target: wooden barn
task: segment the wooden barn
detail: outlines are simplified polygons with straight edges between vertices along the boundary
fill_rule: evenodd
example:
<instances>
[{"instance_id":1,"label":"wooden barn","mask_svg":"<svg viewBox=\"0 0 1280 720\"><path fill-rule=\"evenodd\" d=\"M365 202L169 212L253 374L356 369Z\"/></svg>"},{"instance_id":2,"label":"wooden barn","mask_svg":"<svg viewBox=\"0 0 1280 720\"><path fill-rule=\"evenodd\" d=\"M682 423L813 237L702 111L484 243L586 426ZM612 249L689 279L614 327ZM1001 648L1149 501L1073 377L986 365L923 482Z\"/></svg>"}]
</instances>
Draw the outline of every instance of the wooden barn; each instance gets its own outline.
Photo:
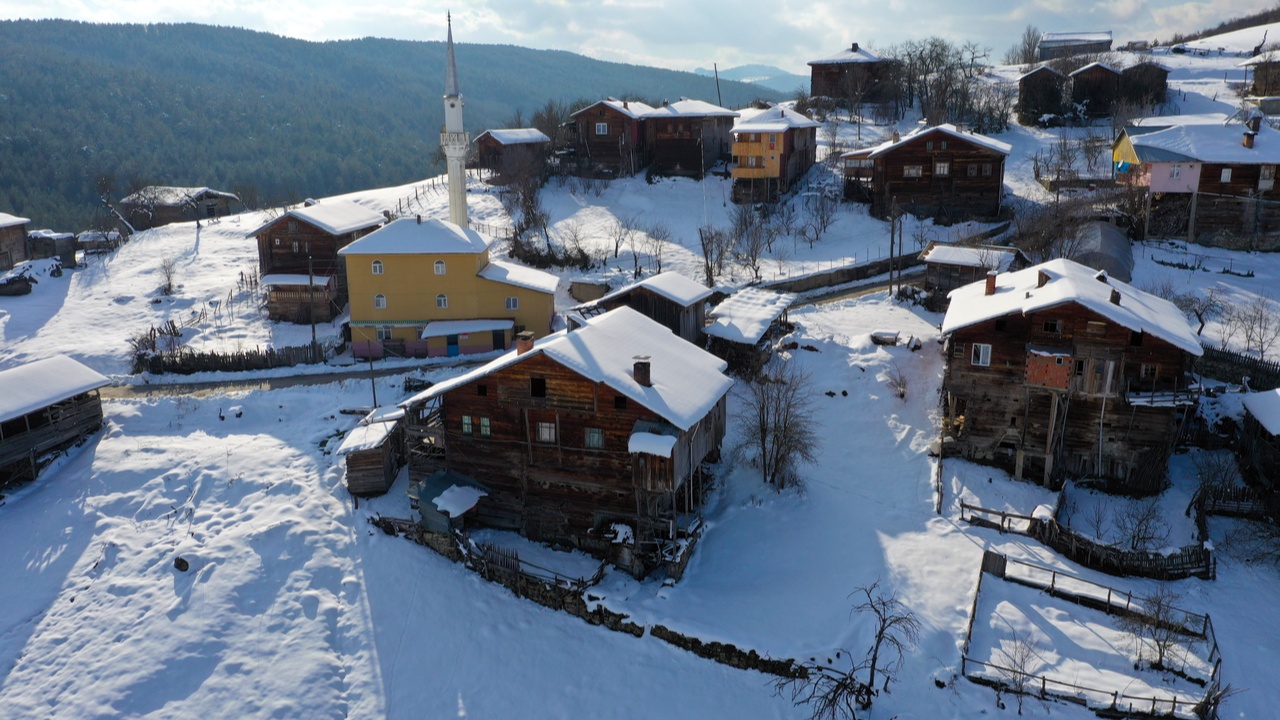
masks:
<instances>
[{"instance_id":1,"label":"wooden barn","mask_svg":"<svg viewBox=\"0 0 1280 720\"><path fill-rule=\"evenodd\" d=\"M507 184L522 177L540 181L546 171L547 160L551 152L551 139L536 128L486 130L473 140L476 152L476 166L494 173L488 181L492 184Z\"/></svg>"},{"instance_id":2,"label":"wooden barn","mask_svg":"<svg viewBox=\"0 0 1280 720\"><path fill-rule=\"evenodd\" d=\"M1104 117L1113 114L1116 103L1120 97L1121 79L1122 75L1119 71L1103 63L1095 62L1084 66L1070 74L1072 103L1082 109L1086 117Z\"/></svg>"},{"instance_id":3,"label":"wooden barn","mask_svg":"<svg viewBox=\"0 0 1280 720\"><path fill-rule=\"evenodd\" d=\"M211 219L231 214L232 203L240 203L239 198L233 193L219 191L204 187L149 186L127 196L120 201L119 212L133 230L144 230L177 222Z\"/></svg>"},{"instance_id":4,"label":"wooden barn","mask_svg":"<svg viewBox=\"0 0 1280 720\"><path fill-rule=\"evenodd\" d=\"M811 69L811 96L831 98L846 104L883 102L891 99L892 91L890 80L894 61L880 56L855 42L847 48L826 57L807 62Z\"/></svg>"},{"instance_id":5,"label":"wooden barn","mask_svg":"<svg viewBox=\"0 0 1280 720\"><path fill-rule=\"evenodd\" d=\"M268 313L271 320L296 323L328 322L341 313L348 297L345 265L338 255L338 251L386 223L385 216L348 200L330 199L320 203L313 202L291 210L246 234L257 239L261 284L266 292Z\"/></svg>"},{"instance_id":6,"label":"wooden barn","mask_svg":"<svg viewBox=\"0 0 1280 720\"><path fill-rule=\"evenodd\" d=\"M1064 93L1067 77L1056 69L1048 65L1042 65L1018 78L1019 96L1017 110L1020 122L1025 125L1037 123L1040 118L1047 115L1056 116L1062 114L1064 102Z\"/></svg>"},{"instance_id":7,"label":"wooden barn","mask_svg":"<svg viewBox=\"0 0 1280 720\"><path fill-rule=\"evenodd\" d=\"M16 482L34 480L43 466L43 459L48 454L74 444L101 427L103 412L98 390L111 383L106 377L76 361L64 356L56 356L0 372L0 430L0 488Z\"/></svg>"},{"instance_id":8,"label":"wooden barn","mask_svg":"<svg viewBox=\"0 0 1280 720\"><path fill-rule=\"evenodd\" d=\"M697 512L703 491L700 464L718 458L726 424L726 397L732 383L721 360L673 335L667 328L625 306L585 321L586 325L537 340L523 333L514 351L465 374L437 384L405 401L411 479L417 482L442 470L487 493L475 498L474 523L517 531L535 540L572 546L609 560L640 577L682 553L697 526Z\"/></svg>"},{"instance_id":9,"label":"wooden barn","mask_svg":"<svg viewBox=\"0 0 1280 720\"><path fill-rule=\"evenodd\" d=\"M0 212L0 271L12 269L16 264L29 259L27 223L29 219Z\"/></svg>"},{"instance_id":10,"label":"wooden barn","mask_svg":"<svg viewBox=\"0 0 1280 720\"><path fill-rule=\"evenodd\" d=\"M662 175L675 175L701 178L717 163L730 157L733 124L739 113L704 101L683 98L671 103L664 101L662 106L643 115L647 136L647 144L652 156L651 170Z\"/></svg>"},{"instance_id":11,"label":"wooden barn","mask_svg":"<svg viewBox=\"0 0 1280 720\"><path fill-rule=\"evenodd\" d=\"M711 321L704 331L709 338L708 347L711 352L726 360L731 371L747 376L754 376L772 356L774 343L791 330L787 317L787 311L797 295L755 287L746 287L728 297L711 311Z\"/></svg>"},{"instance_id":12,"label":"wooden barn","mask_svg":"<svg viewBox=\"0 0 1280 720\"><path fill-rule=\"evenodd\" d=\"M1037 45L1037 60L1042 61L1085 54L1101 53L1110 51L1113 40L1112 31L1098 31L1094 32L1051 32L1043 33Z\"/></svg>"},{"instance_id":13,"label":"wooden barn","mask_svg":"<svg viewBox=\"0 0 1280 720\"><path fill-rule=\"evenodd\" d=\"M1169 69L1155 62L1145 61L1124 68L1121 72L1119 98L1123 102L1130 103L1137 106L1156 106L1164 103L1167 95Z\"/></svg>"},{"instance_id":14,"label":"wooden barn","mask_svg":"<svg viewBox=\"0 0 1280 720\"><path fill-rule=\"evenodd\" d=\"M731 176L733 180L732 200L736 203L776 202L803 178L816 161L816 132L820 124L801 114L786 108L771 107L763 109L753 108L742 110L738 120L733 127L733 135Z\"/></svg>"},{"instance_id":15,"label":"wooden barn","mask_svg":"<svg viewBox=\"0 0 1280 720\"><path fill-rule=\"evenodd\" d=\"M77 262L76 258L78 247L77 237L74 233L56 232L49 229L31 231L28 235L28 245L31 259L57 258L63 267L71 268L76 266Z\"/></svg>"},{"instance_id":16,"label":"wooden barn","mask_svg":"<svg viewBox=\"0 0 1280 720\"><path fill-rule=\"evenodd\" d=\"M920 256L926 267L924 285L925 289L939 298L944 298L954 289L976 282L983 281L989 271L1008 272L1024 268L1032 264L1024 253L1016 248L990 245L954 245L931 241Z\"/></svg>"},{"instance_id":17,"label":"wooden barn","mask_svg":"<svg viewBox=\"0 0 1280 720\"><path fill-rule=\"evenodd\" d=\"M1005 161L1012 148L1006 143L975 133L960 131L950 123L924 129L904 137L892 139L880 145L843 154L846 199L871 203L872 216L888 218L895 208L919 216L930 216L948 221L994 217L1000 213Z\"/></svg>"},{"instance_id":18,"label":"wooden barn","mask_svg":"<svg viewBox=\"0 0 1280 720\"><path fill-rule=\"evenodd\" d=\"M584 317L593 317L620 307L629 307L663 325L682 338L701 347L703 341L702 331L706 320L705 300L713 294L712 290L674 271L666 271L606 294L598 299L576 307L574 311Z\"/></svg>"},{"instance_id":19,"label":"wooden barn","mask_svg":"<svg viewBox=\"0 0 1280 720\"><path fill-rule=\"evenodd\" d=\"M377 496L387 492L405 463L404 454L404 433L401 421L404 416L403 409L392 406L376 409L361 420L359 424L348 433L335 453L345 459L347 489L353 496Z\"/></svg>"},{"instance_id":20,"label":"wooden barn","mask_svg":"<svg viewBox=\"0 0 1280 720\"><path fill-rule=\"evenodd\" d=\"M1252 470L1263 484L1272 491L1280 491L1280 389L1246 394L1242 400L1246 411L1240 439L1240 451L1241 465Z\"/></svg>"},{"instance_id":21,"label":"wooden barn","mask_svg":"<svg viewBox=\"0 0 1280 720\"><path fill-rule=\"evenodd\" d=\"M641 102L609 98L576 111L571 117L575 124L574 143L574 155L580 173L591 175L616 176L631 176L648 165L651 155L647 140L647 133L643 117L655 109Z\"/></svg>"},{"instance_id":22,"label":"wooden barn","mask_svg":"<svg viewBox=\"0 0 1280 720\"><path fill-rule=\"evenodd\" d=\"M1065 475L1100 479L1116 490L1139 493L1158 492L1167 482L1167 461L1186 418L1193 413L1199 398L1189 372L1194 359L1203 353L1198 337L1174 304L1069 260L1058 259L1011 273L990 273L985 281L955 289L941 329L947 340L945 448L969 458L1001 465L1017 476L1054 484Z\"/></svg>"},{"instance_id":23,"label":"wooden barn","mask_svg":"<svg viewBox=\"0 0 1280 720\"><path fill-rule=\"evenodd\" d=\"M1258 97L1267 97L1280 95L1280 51L1269 51L1257 55L1239 64L1252 71L1252 80L1249 86L1249 94Z\"/></svg>"}]
</instances>

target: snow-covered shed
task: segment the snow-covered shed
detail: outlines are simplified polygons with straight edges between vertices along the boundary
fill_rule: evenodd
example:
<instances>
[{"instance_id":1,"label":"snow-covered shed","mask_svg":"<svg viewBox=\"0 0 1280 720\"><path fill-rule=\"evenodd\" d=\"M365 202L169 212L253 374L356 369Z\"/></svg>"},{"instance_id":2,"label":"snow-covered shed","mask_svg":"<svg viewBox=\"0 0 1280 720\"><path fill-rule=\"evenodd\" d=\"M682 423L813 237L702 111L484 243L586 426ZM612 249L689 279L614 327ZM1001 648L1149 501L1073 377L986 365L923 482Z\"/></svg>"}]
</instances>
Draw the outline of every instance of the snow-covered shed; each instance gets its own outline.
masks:
<instances>
[{"instance_id":1,"label":"snow-covered shed","mask_svg":"<svg viewBox=\"0 0 1280 720\"><path fill-rule=\"evenodd\" d=\"M217 218L231 213L232 202L239 203L240 199L235 194L203 187L148 186L125 197L120 202L120 213L134 230L143 230L178 222Z\"/></svg>"},{"instance_id":2,"label":"snow-covered shed","mask_svg":"<svg viewBox=\"0 0 1280 720\"><path fill-rule=\"evenodd\" d=\"M1113 40L1112 31L1087 31L1085 32L1047 32L1042 34L1036 47L1037 59L1042 61L1082 54L1103 53L1110 51Z\"/></svg>"},{"instance_id":3,"label":"snow-covered shed","mask_svg":"<svg viewBox=\"0 0 1280 720\"><path fill-rule=\"evenodd\" d=\"M1041 65L1019 77L1017 82L1019 91L1017 110L1023 124L1031 124L1046 115L1059 115L1063 109L1063 91L1068 78L1061 72L1047 64Z\"/></svg>"},{"instance_id":4,"label":"snow-covered shed","mask_svg":"<svg viewBox=\"0 0 1280 720\"><path fill-rule=\"evenodd\" d=\"M578 306L572 309L584 317L591 317L619 307L629 307L660 323L689 342L701 345L703 328L706 316L706 300L713 294L713 290L675 271L664 271L608 293L596 300Z\"/></svg>"},{"instance_id":5,"label":"snow-covered shed","mask_svg":"<svg viewBox=\"0 0 1280 720\"><path fill-rule=\"evenodd\" d=\"M1122 73L1110 65L1099 62L1092 62L1070 73L1072 102L1083 109L1084 114L1091 117L1100 117L1112 114L1120 95Z\"/></svg>"},{"instance_id":6,"label":"snow-covered shed","mask_svg":"<svg viewBox=\"0 0 1280 720\"><path fill-rule=\"evenodd\" d=\"M703 330L710 339L709 347L712 352L726 359L732 370L749 374L757 371L772 354L774 339L789 331L786 319L787 310L796 298L795 294L748 286L731 295L714 308L710 313L711 323Z\"/></svg>"},{"instance_id":7,"label":"snow-covered shed","mask_svg":"<svg viewBox=\"0 0 1280 720\"><path fill-rule=\"evenodd\" d=\"M984 279L988 271L1007 272L1028 267L1032 263L1021 250L1011 247L988 245L956 245L931 241L919 257L926 265L925 290L944 297L954 289Z\"/></svg>"},{"instance_id":8,"label":"snow-covered shed","mask_svg":"<svg viewBox=\"0 0 1280 720\"><path fill-rule=\"evenodd\" d=\"M506 184L521 178L535 180L540 180L545 169L547 160L551 152L551 139L543 132L535 128L488 129L472 140L476 150L476 166L494 173L489 179L490 184Z\"/></svg>"},{"instance_id":9,"label":"snow-covered shed","mask_svg":"<svg viewBox=\"0 0 1280 720\"><path fill-rule=\"evenodd\" d=\"M374 496L383 494L389 490L404 463L404 435L401 423L404 413L403 409L396 406L376 408L361 420L357 426L349 431L335 453L345 459L347 489L353 496Z\"/></svg>"},{"instance_id":10,"label":"snow-covered shed","mask_svg":"<svg viewBox=\"0 0 1280 720\"><path fill-rule=\"evenodd\" d=\"M1280 491L1280 389L1249 393L1242 398L1245 410L1244 427L1241 437L1241 458L1245 466L1252 467L1262 481L1274 491Z\"/></svg>"},{"instance_id":11,"label":"snow-covered shed","mask_svg":"<svg viewBox=\"0 0 1280 720\"><path fill-rule=\"evenodd\" d=\"M0 371L0 471L0 486L13 482L34 479L43 465L42 460L47 454L73 444L99 428L103 417L98 389L111 383L105 376L70 358L60 355Z\"/></svg>"},{"instance_id":12,"label":"snow-covered shed","mask_svg":"<svg viewBox=\"0 0 1280 720\"><path fill-rule=\"evenodd\" d=\"M29 259L27 231L26 227L30 219L13 215L8 213L0 212L0 271L11 269L17 263Z\"/></svg>"}]
</instances>

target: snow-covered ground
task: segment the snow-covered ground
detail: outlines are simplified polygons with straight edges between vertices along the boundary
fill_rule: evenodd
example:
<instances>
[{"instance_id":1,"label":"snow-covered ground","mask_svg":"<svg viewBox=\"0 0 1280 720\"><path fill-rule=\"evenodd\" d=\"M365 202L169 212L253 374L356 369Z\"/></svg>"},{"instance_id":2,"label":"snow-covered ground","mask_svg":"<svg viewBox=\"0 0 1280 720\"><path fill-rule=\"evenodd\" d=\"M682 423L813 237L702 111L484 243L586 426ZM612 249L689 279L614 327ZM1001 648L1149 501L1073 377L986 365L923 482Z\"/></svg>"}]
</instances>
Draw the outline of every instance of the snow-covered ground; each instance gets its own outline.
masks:
<instances>
[{"instance_id":1,"label":"snow-covered ground","mask_svg":"<svg viewBox=\"0 0 1280 720\"><path fill-rule=\"evenodd\" d=\"M369 380L265 391L106 401L106 428L0 505L0 577L0 717L697 717L802 718L809 714L773 692L769 677L702 660L650 637L631 638L534 605L403 539L388 537L366 523L375 514L410 517L403 478L385 497L354 504L333 450L357 419L339 410L370 405ZM948 459L942 468L943 512L935 515L930 447L938 433L938 390L943 364L936 329L942 317L874 295L791 310L799 345L789 356L812 375L822 448L801 492L777 493L761 484L750 468L725 461L705 512L707 530L681 582L671 586L610 571L592 593L636 621L797 660L844 647L860 655L868 640L868 619L850 612L855 590L878 580L918 615L922 636L889 692L876 699L874 716L914 720L1001 715L992 691L955 678L982 551L989 549L1144 594L1158 587L1154 581L1109 578L1074 566L1030 539L970 527L959 519L959 501L1022 512L1053 499L1046 491L985 467ZM255 263L256 248L244 235L264 219L256 212L197 227L183 224L140 233L119 250L57 278L43 276L31 296L0 298L0 368L63 352L119 379L128 369L128 338L139 330L207 308L208 318L185 336L191 347L224 349L309 341L309 327L267 323L238 281ZM626 247L615 260L608 229L621 217L666 224L675 240L662 251L662 267L701 277L697 227L728 222L727 180L616 180L599 194L553 183L542 194L553 232L568 235L574 224L607 266L564 276L627 283L633 261ZM1273 718L1275 638L1280 637L1280 573L1220 549L1217 580L1176 582L1186 608L1212 614L1228 682L1248 691L1227 701L1225 717ZM1185 291L1219 286L1236 298L1273 291L1280 276L1280 257L1154 244L1139 253L1134 285L1169 280ZM877 257L887 251L887 228L858 205L842 205L835 226L813 247L789 237L779 242L762 273L769 279ZM1167 56L1183 112L1229 112L1237 58ZM1005 178L1014 196L1044 200L1030 173L1031 155L1060 132L1017 127L999 137L1014 146ZM408 186L347 195L368 207L444 216L444 195ZM472 183L471 217L494 226L508 223L495 194ZM540 564L578 574L592 567L590 560L521 547ZM925 341L919 351L870 343L876 330L897 330ZM1055 646L1062 659L1098 671L1108 663L1065 642ZM1153 260L1205 253L1207 271L1175 270ZM157 294L163 258L175 259L178 290L171 298ZM944 239L985 227L936 228L926 223L906 237ZM1093 717L1084 708L1028 706L1030 716ZM400 377L377 379L379 399L398 397ZM908 378L906 399L896 397L886 381L898 369ZM1209 528L1218 547L1237 521L1214 519ZM886 137L891 128L862 127L864 145ZM728 289L750 279L740 267L719 280ZM429 366L419 372L437 381L459 370ZM1256 273L1250 279L1218 273L1219 265ZM852 147L857 128L845 125L840 140ZM1172 471L1184 479L1192 470L1176 457ZM658 263L646 250L639 263L649 273ZM179 555L191 564L185 573L173 567Z\"/></svg>"}]
</instances>

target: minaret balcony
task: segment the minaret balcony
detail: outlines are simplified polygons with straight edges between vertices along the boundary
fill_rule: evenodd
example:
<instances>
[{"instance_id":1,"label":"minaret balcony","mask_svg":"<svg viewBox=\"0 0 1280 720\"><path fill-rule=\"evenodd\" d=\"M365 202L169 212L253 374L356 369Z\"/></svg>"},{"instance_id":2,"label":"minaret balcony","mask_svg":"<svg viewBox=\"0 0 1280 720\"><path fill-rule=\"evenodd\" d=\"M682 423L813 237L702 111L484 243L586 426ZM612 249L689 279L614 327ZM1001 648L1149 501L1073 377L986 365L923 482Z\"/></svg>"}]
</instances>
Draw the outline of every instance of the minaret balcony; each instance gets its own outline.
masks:
<instances>
[{"instance_id":1,"label":"minaret balcony","mask_svg":"<svg viewBox=\"0 0 1280 720\"><path fill-rule=\"evenodd\" d=\"M461 147L466 148L469 144L469 137L467 132L441 132L440 139L441 146L446 148L453 147Z\"/></svg>"}]
</instances>

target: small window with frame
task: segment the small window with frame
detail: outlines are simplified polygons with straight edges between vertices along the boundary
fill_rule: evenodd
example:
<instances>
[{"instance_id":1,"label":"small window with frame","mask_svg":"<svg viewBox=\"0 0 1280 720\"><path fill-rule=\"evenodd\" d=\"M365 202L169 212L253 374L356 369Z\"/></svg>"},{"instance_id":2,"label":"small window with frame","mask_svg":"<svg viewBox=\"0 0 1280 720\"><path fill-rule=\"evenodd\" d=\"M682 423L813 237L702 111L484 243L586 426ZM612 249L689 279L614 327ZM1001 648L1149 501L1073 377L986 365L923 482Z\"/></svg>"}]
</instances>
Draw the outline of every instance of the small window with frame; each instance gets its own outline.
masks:
<instances>
[{"instance_id":1,"label":"small window with frame","mask_svg":"<svg viewBox=\"0 0 1280 720\"><path fill-rule=\"evenodd\" d=\"M1232 181L1232 168L1224 168L1221 170L1220 181L1223 183L1228 183Z\"/></svg>"},{"instance_id":2,"label":"small window with frame","mask_svg":"<svg viewBox=\"0 0 1280 720\"><path fill-rule=\"evenodd\" d=\"M608 135L608 130L609 128L608 123L602 122L596 122L595 125L595 134L598 136L604 136Z\"/></svg>"},{"instance_id":3,"label":"small window with frame","mask_svg":"<svg viewBox=\"0 0 1280 720\"><path fill-rule=\"evenodd\" d=\"M976 343L972 345L971 362L972 365L985 367L990 366L991 356L991 350L992 346L990 344Z\"/></svg>"},{"instance_id":4,"label":"small window with frame","mask_svg":"<svg viewBox=\"0 0 1280 720\"><path fill-rule=\"evenodd\" d=\"M489 417L479 417L479 435L482 437L491 437L491 425Z\"/></svg>"},{"instance_id":5,"label":"small window with frame","mask_svg":"<svg viewBox=\"0 0 1280 720\"><path fill-rule=\"evenodd\" d=\"M392 331L392 327L388 326L377 326L375 332L376 341L389 341L393 339Z\"/></svg>"},{"instance_id":6,"label":"small window with frame","mask_svg":"<svg viewBox=\"0 0 1280 720\"><path fill-rule=\"evenodd\" d=\"M371 273L374 275L384 275L384 266L382 261L378 260L374 260L371 264Z\"/></svg>"},{"instance_id":7,"label":"small window with frame","mask_svg":"<svg viewBox=\"0 0 1280 720\"><path fill-rule=\"evenodd\" d=\"M530 377L530 396L536 398L545 398L547 394L546 378L536 377Z\"/></svg>"},{"instance_id":8,"label":"small window with frame","mask_svg":"<svg viewBox=\"0 0 1280 720\"><path fill-rule=\"evenodd\" d=\"M374 297L374 305L375 309L386 309L387 305L387 299L385 295L381 294L376 294Z\"/></svg>"},{"instance_id":9,"label":"small window with frame","mask_svg":"<svg viewBox=\"0 0 1280 720\"><path fill-rule=\"evenodd\" d=\"M950 175L950 162L937 162L935 165L935 175L941 177L945 177Z\"/></svg>"},{"instance_id":10,"label":"small window with frame","mask_svg":"<svg viewBox=\"0 0 1280 720\"><path fill-rule=\"evenodd\" d=\"M1043 322L1043 331L1047 333L1060 334L1062 331L1062 321L1059 319L1045 319Z\"/></svg>"},{"instance_id":11,"label":"small window with frame","mask_svg":"<svg viewBox=\"0 0 1280 720\"><path fill-rule=\"evenodd\" d=\"M920 165L907 165L903 167L903 176L907 178L921 178L923 174L923 167Z\"/></svg>"},{"instance_id":12,"label":"small window with frame","mask_svg":"<svg viewBox=\"0 0 1280 720\"><path fill-rule=\"evenodd\" d=\"M441 260L437 260L433 262L434 275L446 275L446 266L445 261Z\"/></svg>"},{"instance_id":13,"label":"small window with frame","mask_svg":"<svg viewBox=\"0 0 1280 720\"><path fill-rule=\"evenodd\" d=\"M448 309L448 302L446 294L438 294L436 297L436 305L437 309Z\"/></svg>"},{"instance_id":14,"label":"small window with frame","mask_svg":"<svg viewBox=\"0 0 1280 720\"><path fill-rule=\"evenodd\" d=\"M1158 374L1158 365L1143 363L1140 368L1140 377L1144 380L1154 380Z\"/></svg>"},{"instance_id":15,"label":"small window with frame","mask_svg":"<svg viewBox=\"0 0 1280 720\"><path fill-rule=\"evenodd\" d=\"M505 309L510 311L519 310L519 298L514 296L512 297L507 297L505 304Z\"/></svg>"},{"instance_id":16,"label":"small window with frame","mask_svg":"<svg viewBox=\"0 0 1280 720\"><path fill-rule=\"evenodd\" d=\"M536 423L536 432L537 442L552 444L556 442L556 423L541 421Z\"/></svg>"},{"instance_id":17,"label":"small window with frame","mask_svg":"<svg viewBox=\"0 0 1280 720\"><path fill-rule=\"evenodd\" d=\"M463 415L461 418L461 432L465 435L473 435L473 420L471 415Z\"/></svg>"},{"instance_id":18,"label":"small window with frame","mask_svg":"<svg viewBox=\"0 0 1280 720\"><path fill-rule=\"evenodd\" d=\"M604 449L604 432L602 428L585 428L584 446L588 449Z\"/></svg>"}]
</instances>

